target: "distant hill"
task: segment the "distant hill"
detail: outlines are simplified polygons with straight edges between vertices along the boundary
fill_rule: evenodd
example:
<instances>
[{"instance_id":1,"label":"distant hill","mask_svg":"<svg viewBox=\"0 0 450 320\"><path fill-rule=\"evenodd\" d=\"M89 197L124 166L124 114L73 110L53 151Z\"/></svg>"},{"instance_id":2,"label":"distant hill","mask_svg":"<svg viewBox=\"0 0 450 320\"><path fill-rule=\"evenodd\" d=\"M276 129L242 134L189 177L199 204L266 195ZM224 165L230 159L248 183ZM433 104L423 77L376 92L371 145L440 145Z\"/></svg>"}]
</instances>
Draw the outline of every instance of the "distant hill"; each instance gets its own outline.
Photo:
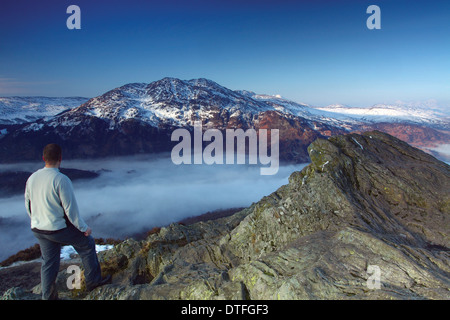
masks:
<instances>
[{"instance_id":1,"label":"distant hill","mask_svg":"<svg viewBox=\"0 0 450 320\"><path fill-rule=\"evenodd\" d=\"M88 98L80 97L42 97L38 96L20 97L14 96L16 97L0 97L0 126L3 125L19 124L29 122L33 122L43 118L46 118L54 116L62 112L79 106L89 100Z\"/></svg>"}]
</instances>

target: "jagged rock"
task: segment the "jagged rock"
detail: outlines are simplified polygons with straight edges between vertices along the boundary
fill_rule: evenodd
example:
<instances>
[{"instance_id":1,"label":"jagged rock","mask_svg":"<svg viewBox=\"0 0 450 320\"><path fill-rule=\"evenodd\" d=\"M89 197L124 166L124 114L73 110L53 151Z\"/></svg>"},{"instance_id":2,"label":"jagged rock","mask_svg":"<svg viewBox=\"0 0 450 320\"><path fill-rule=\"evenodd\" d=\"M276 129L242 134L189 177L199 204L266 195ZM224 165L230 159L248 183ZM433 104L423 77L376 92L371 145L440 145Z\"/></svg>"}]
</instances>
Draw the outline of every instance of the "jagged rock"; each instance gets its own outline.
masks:
<instances>
[{"instance_id":1,"label":"jagged rock","mask_svg":"<svg viewBox=\"0 0 450 320\"><path fill-rule=\"evenodd\" d=\"M138 299L207 299L218 298L227 299L233 297L237 299L244 299L242 285L238 283L230 283L227 273L227 267L229 263L223 256L217 243L219 239L233 230L247 213L248 208L232 216L205 222L201 222L188 226L173 224L149 236L146 240L138 242L133 240L129 240L102 254L100 260L103 265L111 265L118 266L117 270L113 270L113 284L96 289L88 295L86 299ZM118 258L122 263L117 263Z\"/></svg>"},{"instance_id":2,"label":"jagged rock","mask_svg":"<svg viewBox=\"0 0 450 320\"><path fill-rule=\"evenodd\" d=\"M239 265L230 271L232 280L244 281L253 299L360 298L449 298L449 211L450 170L449 166L416 149L386 134L371 132L363 135L350 135L334 137L327 140L317 139L309 148L312 163L302 171L292 174L288 184L260 201L253 210L233 232L229 241L223 243ZM374 264L381 270L381 290L367 290L367 267Z\"/></svg>"},{"instance_id":3,"label":"jagged rock","mask_svg":"<svg viewBox=\"0 0 450 320\"><path fill-rule=\"evenodd\" d=\"M21 287L13 287L4 292L2 296L1 295L0 300L38 300L40 299L40 295L34 294L34 293L27 290L25 290Z\"/></svg>"},{"instance_id":4,"label":"jagged rock","mask_svg":"<svg viewBox=\"0 0 450 320\"><path fill-rule=\"evenodd\" d=\"M408 255L412 249L386 242L370 234L351 228L347 228L338 232L332 232L322 231L299 239L281 250L275 251L261 258L242 265L232 270L230 278L234 281L243 281L254 299L392 299L448 298L448 266L446 271L442 270L431 264L425 265L418 264L419 260L425 261L429 258L435 260L445 258L439 253L423 251L420 255ZM379 267L381 287L378 291L370 289L368 283L370 275L367 271L370 265Z\"/></svg>"},{"instance_id":5,"label":"jagged rock","mask_svg":"<svg viewBox=\"0 0 450 320\"><path fill-rule=\"evenodd\" d=\"M7 290L0 299L1 300L16 300L21 298L24 294L24 290L20 287L14 287Z\"/></svg>"},{"instance_id":6,"label":"jagged rock","mask_svg":"<svg viewBox=\"0 0 450 320\"><path fill-rule=\"evenodd\" d=\"M389 299L449 298L449 276L450 272L448 241L450 202L448 192L450 188L450 171L449 166L391 136L378 132L372 132L361 135L354 134L334 137L327 140L317 139L308 149L312 163L301 171L292 174L289 183L250 207L229 218L188 226L173 225L150 237L141 244L147 247L147 267L153 279L148 283L116 288L122 297L133 299ZM372 265L380 271L380 289L370 287ZM94 297L101 299L111 297L112 285L99 290ZM133 268L140 271L145 265L142 259Z\"/></svg>"}]
</instances>

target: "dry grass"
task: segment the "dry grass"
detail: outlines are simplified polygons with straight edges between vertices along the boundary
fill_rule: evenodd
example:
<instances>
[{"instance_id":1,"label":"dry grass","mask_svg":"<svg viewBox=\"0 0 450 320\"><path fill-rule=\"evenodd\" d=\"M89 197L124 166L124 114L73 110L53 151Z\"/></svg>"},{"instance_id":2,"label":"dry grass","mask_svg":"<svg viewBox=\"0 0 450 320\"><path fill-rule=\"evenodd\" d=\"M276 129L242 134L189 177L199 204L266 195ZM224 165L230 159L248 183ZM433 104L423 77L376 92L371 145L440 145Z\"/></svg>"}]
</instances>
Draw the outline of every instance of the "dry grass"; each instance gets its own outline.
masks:
<instances>
[{"instance_id":1,"label":"dry grass","mask_svg":"<svg viewBox=\"0 0 450 320\"><path fill-rule=\"evenodd\" d=\"M34 245L26 249L22 250L6 259L0 263L0 266L4 267L13 264L14 262L23 261L29 261L34 260L40 257L41 255L39 243Z\"/></svg>"}]
</instances>

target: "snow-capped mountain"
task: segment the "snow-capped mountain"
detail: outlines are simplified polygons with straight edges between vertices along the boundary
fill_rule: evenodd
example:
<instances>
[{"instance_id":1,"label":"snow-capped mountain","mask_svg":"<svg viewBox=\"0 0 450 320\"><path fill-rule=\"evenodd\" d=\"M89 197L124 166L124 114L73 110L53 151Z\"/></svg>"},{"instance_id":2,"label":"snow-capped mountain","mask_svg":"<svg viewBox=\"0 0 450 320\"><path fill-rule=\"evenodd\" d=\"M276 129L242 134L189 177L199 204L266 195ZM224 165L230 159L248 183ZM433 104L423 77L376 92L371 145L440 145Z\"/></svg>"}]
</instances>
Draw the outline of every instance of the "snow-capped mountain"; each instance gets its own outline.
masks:
<instances>
[{"instance_id":1,"label":"snow-capped mountain","mask_svg":"<svg viewBox=\"0 0 450 320\"><path fill-rule=\"evenodd\" d=\"M110 121L112 126L128 119L143 121L156 127L161 124L177 126L187 126L195 119L205 119L214 118L215 113L225 112L231 117L240 117L250 123L254 116L267 111L273 111L314 121L318 121L349 130L362 123L397 122L408 122L438 128L448 129L450 125L450 110L438 109L433 103L423 104L404 103L390 104L379 104L365 108L348 106L339 104L322 107L317 107L284 99L279 96L260 94L244 90L230 90L208 79L181 80L174 78L165 78L151 83L132 83L112 90L100 96L91 99L79 97L60 98L38 97L14 97L0 98L0 124L12 124L32 122L42 118L47 120L64 111L73 110L60 118L56 117L52 123L53 126L62 125L69 126L74 124L65 120L83 115L93 116ZM35 124L29 128L39 128Z\"/></svg>"},{"instance_id":2,"label":"snow-capped mountain","mask_svg":"<svg viewBox=\"0 0 450 320\"><path fill-rule=\"evenodd\" d=\"M280 159L285 161L304 162L309 160L306 147L317 138L354 131L373 130L380 123L373 119L368 119L366 114L350 113L346 106L331 106L327 108L315 108L306 104L297 103L278 96L265 95L243 90L231 90L207 79L182 80L174 78L165 78L151 83L136 83L128 84L86 101L80 105L54 115L45 114L38 120L18 125L0 125L0 161L5 162L24 160L39 159L43 145L51 141L58 143L65 147L65 158L75 158L98 157L170 151L174 144L169 137L174 129L181 127L192 129L194 121L201 120L204 129L211 128L222 130L229 128L280 129ZM448 121L441 117L441 122L433 122L431 117L416 113L409 116L417 122L406 122L399 133L397 124L384 123L380 128L385 132L400 135L407 131L410 144L424 145L424 140L439 144L449 140L448 134L421 125L448 125ZM379 106L371 111L374 117L376 110L391 110L391 118L398 122L398 115L394 113L395 109ZM417 125L420 119L428 120Z\"/></svg>"},{"instance_id":3,"label":"snow-capped mountain","mask_svg":"<svg viewBox=\"0 0 450 320\"><path fill-rule=\"evenodd\" d=\"M228 89L210 80L204 79L196 79L187 81L171 78L165 78L148 84L142 83L128 84L91 99L78 107L66 111L47 119L43 119L12 128L7 126L5 134L0 134L0 152L5 151L0 157L0 161L8 162L14 159L38 159L43 146L51 140L65 147L65 158L80 158L170 151L175 143L170 138L174 129L181 127L191 128L195 120L201 120L205 129L212 128L223 130L230 128L280 129L280 158L287 161L306 162L308 158L306 147L316 138L344 132L345 129L314 120L315 116L308 114L305 106L281 100L277 103L275 97L259 97L254 99L250 95Z\"/></svg>"},{"instance_id":4,"label":"snow-capped mountain","mask_svg":"<svg viewBox=\"0 0 450 320\"><path fill-rule=\"evenodd\" d=\"M421 105L408 103L398 103L396 104L377 104L370 107L363 108L359 107L351 107L344 105L337 104L324 107L316 107L317 110L329 112L357 120L365 122L379 123L380 122L407 122L432 127L438 129L450 129L450 109L438 108L434 105L426 104Z\"/></svg>"},{"instance_id":5,"label":"snow-capped mountain","mask_svg":"<svg viewBox=\"0 0 450 320\"><path fill-rule=\"evenodd\" d=\"M362 121L330 112L318 110L309 106L284 99L278 96L263 95L248 91L239 90L233 91L207 79L195 79L186 81L174 78L166 78L149 84L143 83L133 83L122 86L90 100L81 106L54 118L49 124L55 127L60 126L71 126L78 123L82 117L91 116L102 119L108 122L111 130L122 123L132 119L157 127L165 126L180 127L190 126L196 120L203 120L205 126L223 129L230 125L231 127L238 123L244 127L253 127L258 120L258 116L266 112L273 112L286 117L300 117L305 120L314 128L320 123L346 130L351 130ZM29 129L36 129L34 123Z\"/></svg>"},{"instance_id":6,"label":"snow-capped mountain","mask_svg":"<svg viewBox=\"0 0 450 320\"><path fill-rule=\"evenodd\" d=\"M141 121L156 127L161 125L180 126L190 125L193 119L200 119L207 120L213 118L216 113L227 113L229 117L242 116L247 121L252 121L252 116L261 112L271 110L269 106L221 86L214 82L206 79L197 79L186 81L173 78L166 78L149 84L141 83L128 84L110 91L98 97L91 99L83 105L55 119L51 125L72 125L64 120L87 116L93 116L109 122L112 127L124 121L131 119Z\"/></svg>"},{"instance_id":7,"label":"snow-capped mountain","mask_svg":"<svg viewBox=\"0 0 450 320\"><path fill-rule=\"evenodd\" d=\"M79 97L66 97L62 98L48 97L0 97L0 124L16 124L35 121L42 118L48 118L56 115L66 110L77 107L86 102L89 98Z\"/></svg>"}]
</instances>

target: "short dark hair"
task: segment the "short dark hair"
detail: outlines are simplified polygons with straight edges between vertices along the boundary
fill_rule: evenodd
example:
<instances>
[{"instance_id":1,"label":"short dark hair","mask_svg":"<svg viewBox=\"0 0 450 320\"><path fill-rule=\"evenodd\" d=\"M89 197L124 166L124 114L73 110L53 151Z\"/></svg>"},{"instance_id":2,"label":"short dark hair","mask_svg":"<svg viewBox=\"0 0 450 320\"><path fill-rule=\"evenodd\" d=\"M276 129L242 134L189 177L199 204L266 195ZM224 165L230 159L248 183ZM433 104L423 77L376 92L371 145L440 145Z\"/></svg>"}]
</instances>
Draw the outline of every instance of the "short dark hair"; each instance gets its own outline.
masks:
<instances>
[{"instance_id":1,"label":"short dark hair","mask_svg":"<svg viewBox=\"0 0 450 320\"><path fill-rule=\"evenodd\" d=\"M54 164L61 160L62 155L62 151L61 147L58 144L52 143L45 146L43 151L43 155L44 161L50 163L50 164Z\"/></svg>"}]
</instances>

